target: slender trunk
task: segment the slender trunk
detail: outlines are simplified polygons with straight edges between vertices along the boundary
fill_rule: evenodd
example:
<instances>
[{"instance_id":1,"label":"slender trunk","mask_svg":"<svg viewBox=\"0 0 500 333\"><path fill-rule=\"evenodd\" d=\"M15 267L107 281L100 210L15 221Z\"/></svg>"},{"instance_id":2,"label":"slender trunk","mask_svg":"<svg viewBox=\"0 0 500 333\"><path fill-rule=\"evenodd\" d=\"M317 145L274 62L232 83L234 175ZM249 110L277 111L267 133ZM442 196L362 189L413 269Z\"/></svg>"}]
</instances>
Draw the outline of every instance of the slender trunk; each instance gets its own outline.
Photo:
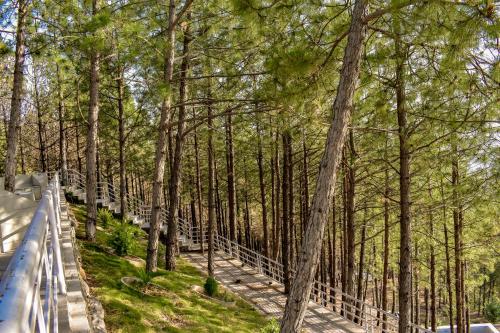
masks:
<instances>
[{"instance_id":1,"label":"slender trunk","mask_svg":"<svg viewBox=\"0 0 500 333\"><path fill-rule=\"evenodd\" d=\"M168 224L166 240L165 269L172 271L175 270L176 265L175 254L176 254L175 247L177 243L177 237L178 227L177 214L179 203L179 197L181 177L181 167L183 151L185 120L186 113L185 106L186 97L188 88L186 83L186 79L189 69L189 46L192 39L189 22L191 13L187 12L187 22L184 28L184 34L182 60L181 66L179 88L178 124L176 136L174 158L172 162L172 168L170 176L169 189L169 205Z\"/></svg>"},{"instance_id":2,"label":"slender trunk","mask_svg":"<svg viewBox=\"0 0 500 333\"><path fill-rule=\"evenodd\" d=\"M19 125L21 114L21 109L23 90L23 86L24 74L23 74L25 58L25 31L26 19L28 12L29 0L18 0L18 11L16 37L16 44L15 57L14 72L9 125L7 144L7 150L5 162L5 191L14 192L15 188L15 177L17 164L16 157L19 132Z\"/></svg>"},{"instance_id":3,"label":"slender trunk","mask_svg":"<svg viewBox=\"0 0 500 333\"><path fill-rule=\"evenodd\" d=\"M65 185L68 183L68 168L67 164L66 137L66 132L64 122L65 114L65 110L63 93L62 80L59 66L57 63L56 68L57 75L58 101L58 107L59 129L59 167L61 172L61 176L62 184Z\"/></svg>"},{"instance_id":4,"label":"slender trunk","mask_svg":"<svg viewBox=\"0 0 500 333\"><path fill-rule=\"evenodd\" d=\"M225 128L226 132L226 165L228 189L227 188L228 198L228 207L229 229L229 239L235 242L236 238L236 194L234 176L234 149L233 145L232 124L232 116L230 112L226 116L226 124Z\"/></svg>"},{"instance_id":5,"label":"slender trunk","mask_svg":"<svg viewBox=\"0 0 500 333\"><path fill-rule=\"evenodd\" d=\"M294 258L294 240L296 236L294 232L294 204L293 181L293 161L292 142L292 138L290 132L287 132L288 136L288 143L287 147L288 151L288 199L288 206L289 212L288 216L289 228L288 226L289 234L288 238L289 250L289 269L291 272L294 268L293 266L295 261ZM290 271L290 278L292 277Z\"/></svg>"},{"instance_id":6,"label":"slender trunk","mask_svg":"<svg viewBox=\"0 0 500 333\"><path fill-rule=\"evenodd\" d=\"M275 227L275 235L276 237L274 242L273 257L274 260L278 260L279 248L282 229L281 225L280 202L281 189L280 182L280 177L279 152L278 135L276 132L274 161L273 168L276 179L276 183L275 188L276 186L275 205L275 219L276 223Z\"/></svg>"},{"instance_id":7,"label":"slender trunk","mask_svg":"<svg viewBox=\"0 0 500 333\"><path fill-rule=\"evenodd\" d=\"M452 176L453 202L454 240L455 268L455 278L456 324L456 329L457 333L463 333L465 332L463 324L463 299L462 276L461 266L462 266L461 252L462 244L461 233L462 235L461 218L461 205L459 201L458 189L459 183L459 176L458 153L456 144L452 144L453 155L452 166Z\"/></svg>"},{"instance_id":8,"label":"slender trunk","mask_svg":"<svg viewBox=\"0 0 500 333\"><path fill-rule=\"evenodd\" d=\"M290 224L289 219L289 187L289 174L290 166L289 168L290 159L288 146L290 143L290 137L288 132L286 132L282 135L283 145L283 162L282 185L282 213L283 217L282 224L282 260L284 275L284 286L285 294L288 294L290 290L290 278L289 245L289 228Z\"/></svg>"},{"instance_id":9,"label":"slender trunk","mask_svg":"<svg viewBox=\"0 0 500 333\"><path fill-rule=\"evenodd\" d=\"M304 211L302 235L304 234L307 227L307 222L309 215L309 188L308 165L308 151L306 147L305 136L303 139L303 175L304 183L303 187L304 199Z\"/></svg>"},{"instance_id":10,"label":"slender trunk","mask_svg":"<svg viewBox=\"0 0 500 333\"><path fill-rule=\"evenodd\" d=\"M169 0L169 5L168 26L165 33L165 38L166 46L165 51L163 83L168 88L163 98L161 112L155 156L155 167L153 177L153 184L152 207L150 227L148 241L146 265L146 271L151 272L156 271L157 267L158 246L158 242L161 225L161 194L163 186L167 145L167 136L171 119L171 90L175 52L175 0Z\"/></svg>"},{"instance_id":11,"label":"slender trunk","mask_svg":"<svg viewBox=\"0 0 500 333\"><path fill-rule=\"evenodd\" d=\"M346 288L346 293L351 296L355 296L354 289L355 254L355 225L354 221L355 217L355 166L354 166L356 155L355 151L352 130L349 133L349 141L350 159L349 163L346 163L347 182L346 199L346 229L347 265ZM347 318L352 320L352 314L354 311L348 305L347 310ZM347 303L354 304L350 299Z\"/></svg>"},{"instance_id":12,"label":"slender trunk","mask_svg":"<svg viewBox=\"0 0 500 333\"><path fill-rule=\"evenodd\" d=\"M127 220L127 203L126 180L126 171L125 148L126 141L125 132L125 118L123 101L124 99L124 70L120 65L118 68L117 88L118 98L118 120L119 124L118 128L119 132L119 166L120 188L120 209L122 220L125 221Z\"/></svg>"},{"instance_id":13,"label":"slender trunk","mask_svg":"<svg viewBox=\"0 0 500 333\"><path fill-rule=\"evenodd\" d=\"M363 20L366 7L366 0L357 0L354 6L353 15L344 56L342 68L335 101L333 105L334 118L328 132L326 145L322 158L315 192L310 211L309 219L303 244L300 251L297 269L292 287L286 305L281 327L281 333L292 333L299 332L301 328L319 258L321 244L327 219L328 206L331 202L337 171L350 117L354 92L359 75L360 61L366 30Z\"/></svg>"},{"instance_id":14,"label":"slender trunk","mask_svg":"<svg viewBox=\"0 0 500 333\"><path fill-rule=\"evenodd\" d=\"M81 175L82 173L82 159L80 153L80 123L75 117L76 144L76 151L77 159L78 171ZM76 98L75 96L77 109L80 115L81 113L82 115L80 104L79 91L80 93L80 86L79 81L77 81L76 86Z\"/></svg>"},{"instance_id":15,"label":"slender trunk","mask_svg":"<svg viewBox=\"0 0 500 333\"><path fill-rule=\"evenodd\" d=\"M199 229L200 245L202 254L204 254L204 238L203 217L202 200L201 191L202 193L201 186L201 176L199 159L198 138L197 134L197 130L195 128L194 135L195 161L196 167L196 192L198 208L199 224Z\"/></svg>"},{"instance_id":16,"label":"slender trunk","mask_svg":"<svg viewBox=\"0 0 500 333\"><path fill-rule=\"evenodd\" d=\"M411 240L410 189L410 172L409 168L410 160L410 156L409 129L407 119L405 88L405 61L406 56L401 42L400 33L400 22L398 14L394 14L393 24L395 35L394 39L396 59L396 78L395 82L399 141L399 155L400 167L399 171L400 195L400 247L399 280L399 333L410 333L411 329L411 318L410 314L411 306L411 278L412 272L411 265L412 261Z\"/></svg>"},{"instance_id":17,"label":"slender trunk","mask_svg":"<svg viewBox=\"0 0 500 333\"><path fill-rule=\"evenodd\" d=\"M211 100L211 96L210 91L208 97L209 103L207 107L208 113L208 139L207 137L208 145L208 213L208 266L207 268L209 276L214 276L214 242L215 214L214 181L215 175L214 158L215 158L212 138L213 134L212 111Z\"/></svg>"},{"instance_id":18,"label":"slender trunk","mask_svg":"<svg viewBox=\"0 0 500 333\"><path fill-rule=\"evenodd\" d=\"M414 299L414 323L418 325L420 325L420 309L419 296L420 292L419 287L419 268L416 260L415 260L412 265L413 270L414 274L413 278L414 280L414 288L415 288L412 294ZM419 244L415 243L415 258L419 258L419 250L418 245Z\"/></svg>"},{"instance_id":19,"label":"slender trunk","mask_svg":"<svg viewBox=\"0 0 500 333\"><path fill-rule=\"evenodd\" d=\"M382 294L381 296L382 310L387 311L388 301L388 286L389 264L389 197L390 193L389 184L389 171L387 168L385 171L385 179L384 202L384 242L383 265ZM384 313L382 317L382 328L383 332L386 332L388 328L387 325L388 316Z\"/></svg>"},{"instance_id":20,"label":"slender trunk","mask_svg":"<svg viewBox=\"0 0 500 333\"><path fill-rule=\"evenodd\" d=\"M98 125L99 103L99 79L100 56L97 50L91 52L90 61L90 95L89 99L88 126L86 148L86 188L87 210L86 233L86 238L91 241L95 241L96 233L97 201L96 203L97 187L97 153ZM92 0L92 15L96 17L98 9L97 5L97 0Z\"/></svg>"},{"instance_id":21,"label":"slender trunk","mask_svg":"<svg viewBox=\"0 0 500 333\"><path fill-rule=\"evenodd\" d=\"M430 327L433 332L437 332L436 303L436 279L435 272L436 260L434 244L434 239L430 239L430 263L429 261L430 272ZM431 237L434 237L434 224L432 211L430 211L429 216L429 230ZM429 187L429 197L431 197L431 190Z\"/></svg>"},{"instance_id":22,"label":"slender trunk","mask_svg":"<svg viewBox=\"0 0 500 333\"><path fill-rule=\"evenodd\" d=\"M449 324L450 329L453 328L453 295L451 281L450 253L449 248L449 244L448 229L446 223L446 208L447 207L443 206L443 214L444 220L443 218L444 223L443 223L445 243L446 268L446 280L448 295L448 306Z\"/></svg>"},{"instance_id":23,"label":"slender trunk","mask_svg":"<svg viewBox=\"0 0 500 333\"><path fill-rule=\"evenodd\" d=\"M268 226L267 213L266 196L264 180L263 154L262 147L262 143L260 138L262 133L263 132L259 131L258 148L258 156L257 156L259 172L260 200L261 198L262 216L263 240L263 253L264 257L269 257L269 239Z\"/></svg>"},{"instance_id":24,"label":"slender trunk","mask_svg":"<svg viewBox=\"0 0 500 333\"><path fill-rule=\"evenodd\" d=\"M363 296L363 275L364 269L365 251L366 229L366 212L367 208L365 206L364 211L365 209L364 218L365 220L362 226L361 233L360 247L359 260L358 270L357 285L357 289L356 299L358 300L357 305L355 322L361 323L358 318L361 314L359 310L362 306Z\"/></svg>"}]
</instances>

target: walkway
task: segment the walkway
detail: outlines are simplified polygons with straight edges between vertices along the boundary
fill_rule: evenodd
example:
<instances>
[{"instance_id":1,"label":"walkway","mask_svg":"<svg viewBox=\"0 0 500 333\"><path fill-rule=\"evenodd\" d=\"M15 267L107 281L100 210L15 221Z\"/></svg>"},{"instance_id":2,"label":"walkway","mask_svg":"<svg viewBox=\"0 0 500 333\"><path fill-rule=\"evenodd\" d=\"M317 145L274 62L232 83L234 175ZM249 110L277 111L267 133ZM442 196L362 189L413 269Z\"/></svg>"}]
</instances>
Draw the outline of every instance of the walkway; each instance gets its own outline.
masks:
<instances>
[{"instance_id":1,"label":"walkway","mask_svg":"<svg viewBox=\"0 0 500 333\"><path fill-rule=\"evenodd\" d=\"M268 315L277 318L283 315L284 308L286 301L286 297L283 293L283 287L276 282L257 272L248 266L243 265L241 262L221 252L217 252L214 261L215 275L218 281L228 289L254 304L256 308ZM313 302L310 302L308 308L304 321L303 327L307 332L328 333L338 333L345 332L360 333L365 331L362 328L343 318L339 315ZM206 271L207 263L207 258L200 253L195 252L192 252L181 255L202 271Z\"/></svg>"}]
</instances>

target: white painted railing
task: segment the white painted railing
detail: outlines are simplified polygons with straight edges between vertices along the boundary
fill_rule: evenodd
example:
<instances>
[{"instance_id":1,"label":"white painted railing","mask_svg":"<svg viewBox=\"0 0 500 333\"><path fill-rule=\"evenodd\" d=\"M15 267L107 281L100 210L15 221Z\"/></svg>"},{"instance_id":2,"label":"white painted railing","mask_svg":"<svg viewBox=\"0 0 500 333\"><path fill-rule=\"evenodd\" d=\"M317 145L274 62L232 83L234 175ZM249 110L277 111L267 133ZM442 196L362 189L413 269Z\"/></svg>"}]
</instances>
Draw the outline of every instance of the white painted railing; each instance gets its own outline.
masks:
<instances>
[{"instance_id":1,"label":"white painted railing","mask_svg":"<svg viewBox=\"0 0 500 333\"><path fill-rule=\"evenodd\" d=\"M61 235L59 194L60 190L58 175L56 173L45 191L22 241L17 248L0 282L0 332L58 332L58 296L66 294L66 288L59 239Z\"/></svg>"},{"instance_id":2,"label":"white painted railing","mask_svg":"<svg viewBox=\"0 0 500 333\"><path fill-rule=\"evenodd\" d=\"M351 321L363 327L366 332L398 332L399 318L394 314L383 310L347 294L340 289L331 287L315 279L310 297L313 301ZM222 251L232 257L254 268L259 272L267 276L280 284L284 284L284 276L283 265L278 261L265 257L261 254L226 238L214 232L214 244L217 250ZM199 226L192 226L191 222L178 218L178 229L179 235L183 236L189 245L200 245L203 238L203 244L208 244L208 234L204 229L201 233ZM146 223L150 223L151 207L144 204L141 200L129 195L127 199L130 214L140 216ZM113 189L115 200L119 202L119 190L105 182L99 184L100 191L98 197L103 202L109 202L109 189ZM73 185L83 184L82 190L85 186L84 177L71 170L69 180L75 179ZM432 331L411 323L412 332L419 333L432 333ZM162 225L166 225L168 213L163 207L161 213ZM291 271L292 277L295 272Z\"/></svg>"}]
</instances>

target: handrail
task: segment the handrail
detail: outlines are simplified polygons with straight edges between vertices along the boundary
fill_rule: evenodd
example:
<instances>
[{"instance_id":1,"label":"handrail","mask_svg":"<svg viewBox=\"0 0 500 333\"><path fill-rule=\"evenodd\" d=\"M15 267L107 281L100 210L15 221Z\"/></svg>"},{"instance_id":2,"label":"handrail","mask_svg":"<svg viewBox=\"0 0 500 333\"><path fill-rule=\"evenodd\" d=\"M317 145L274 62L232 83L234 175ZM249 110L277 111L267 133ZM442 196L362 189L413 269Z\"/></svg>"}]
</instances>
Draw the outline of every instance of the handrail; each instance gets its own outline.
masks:
<instances>
[{"instance_id":1,"label":"handrail","mask_svg":"<svg viewBox=\"0 0 500 333\"><path fill-rule=\"evenodd\" d=\"M58 332L58 295L66 295L66 286L63 268L59 238L61 234L59 197L60 191L58 175L56 173L45 191L22 241L17 248L6 270L0 283L0 332L32 332L36 330L40 332ZM45 279L45 286L40 285ZM42 300L42 290L44 295Z\"/></svg>"},{"instance_id":2,"label":"handrail","mask_svg":"<svg viewBox=\"0 0 500 333\"><path fill-rule=\"evenodd\" d=\"M398 332L399 319L395 314L385 311L346 293L340 289L334 288L319 281L314 280L310 298L322 306L363 327L366 332ZM282 263L278 261L264 256L219 234L215 230L214 241L216 248L252 267L280 284L284 284L284 272ZM190 245L196 245L208 242L208 233L198 226L193 226L186 220L178 217L178 234L185 236ZM128 209L132 212L144 218L144 221L149 222L151 215L151 208L138 198L128 195L128 205L138 209ZM107 190L101 192L103 201L109 200L108 190L112 189L116 200L119 196L119 190L113 185L102 181L98 186ZM432 331L410 322L412 332L421 333L432 333ZM167 225L168 211L162 207L160 213L160 219L163 225ZM86 183L80 179L85 177L72 170L67 170L71 173L76 173L79 180L76 185ZM296 273L291 269L292 276Z\"/></svg>"}]
</instances>

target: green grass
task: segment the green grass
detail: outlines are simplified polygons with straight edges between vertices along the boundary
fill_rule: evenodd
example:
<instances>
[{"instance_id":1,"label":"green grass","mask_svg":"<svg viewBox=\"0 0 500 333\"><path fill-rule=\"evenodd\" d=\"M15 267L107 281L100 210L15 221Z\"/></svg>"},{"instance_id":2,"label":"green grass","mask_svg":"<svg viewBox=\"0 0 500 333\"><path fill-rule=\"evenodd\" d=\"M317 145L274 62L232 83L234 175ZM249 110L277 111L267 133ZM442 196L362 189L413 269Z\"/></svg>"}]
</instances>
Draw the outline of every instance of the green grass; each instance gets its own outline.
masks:
<instances>
[{"instance_id":1,"label":"green grass","mask_svg":"<svg viewBox=\"0 0 500 333\"><path fill-rule=\"evenodd\" d=\"M176 272L159 270L160 275L153 278L153 282L167 289L168 296L148 296L138 292L122 283L120 279L126 276L140 276L143 268L137 267L125 258L114 255L108 244L108 237L119 224L118 220L114 220L101 230L97 230L97 240L94 244L83 240L85 212L84 206L72 205L72 210L80 223L77 231L77 235L84 268L91 291L101 302L105 311L105 321L108 331L113 332L250 332L260 332L261 328L265 326L268 320L248 303L224 290L222 294L237 301L234 306L226 307L222 303L202 297L192 290L193 285L203 286L206 278L198 270L182 259L178 259ZM146 234L137 227L137 242L132 254L145 259L147 241ZM164 248L160 249L159 263L162 262Z\"/></svg>"}]
</instances>

